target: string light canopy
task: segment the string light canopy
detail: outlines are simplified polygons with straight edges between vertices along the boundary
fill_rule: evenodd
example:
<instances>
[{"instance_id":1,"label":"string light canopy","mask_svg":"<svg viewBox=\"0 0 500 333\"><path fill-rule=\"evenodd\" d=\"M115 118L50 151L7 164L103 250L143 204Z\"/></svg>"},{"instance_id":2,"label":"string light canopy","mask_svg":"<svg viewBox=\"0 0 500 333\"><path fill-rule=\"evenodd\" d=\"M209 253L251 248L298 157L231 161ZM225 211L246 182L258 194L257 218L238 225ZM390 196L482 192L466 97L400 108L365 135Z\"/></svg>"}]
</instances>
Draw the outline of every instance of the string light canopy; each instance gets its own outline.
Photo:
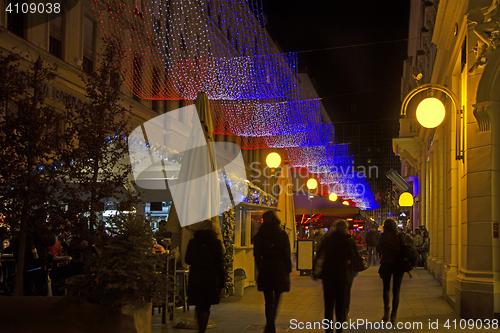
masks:
<instances>
[{"instance_id":1,"label":"string light canopy","mask_svg":"<svg viewBox=\"0 0 500 333\"><path fill-rule=\"evenodd\" d=\"M266 36L261 4L251 0L244 1L228 0L213 1L205 0L175 0L115 2L93 0L93 6L104 36L120 42L126 51L121 63L115 66L125 69L133 69L125 74L124 82L137 97L144 99L171 100L185 99L193 100L200 91L206 92L210 99L256 99L269 98L298 99L297 58L295 53L283 54L271 54Z\"/></svg>"},{"instance_id":2,"label":"string light canopy","mask_svg":"<svg viewBox=\"0 0 500 333\"><path fill-rule=\"evenodd\" d=\"M297 148L290 147L285 149L288 156L290 165L294 167L308 167L327 166L344 165L346 161L352 159L349 154L347 144L329 144L331 145L326 145L307 147L302 146Z\"/></svg>"},{"instance_id":3,"label":"string light canopy","mask_svg":"<svg viewBox=\"0 0 500 333\"><path fill-rule=\"evenodd\" d=\"M374 196L369 184L366 180L365 175L355 172L351 173L338 173L322 174L318 175L320 183L327 185L328 194L334 193L345 200L351 200L358 207L364 209L375 209L380 207L374 202Z\"/></svg>"},{"instance_id":4,"label":"string light canopy","mask_svg":"<svg viewBox=\"0 0 500 333\"><path fill-rule=\"evenodd\" d=\"M229 101L225 100L215 101L211 101L211 106L213 113L214 133L230 135L260 137L263 136L273 136L291 134L308 131L308 126L321 124L320 99L312 99L310 100L289 100L281 102L264 103L242 100L244 101Z\"/></svg>"},{"instance_id":5,"label":"string light canopy","mask_svg":"<svg viewBox=\"0 0 500 333\"><path fill-rule=\"evenodd\" d=\"M194 100L199 91L206 92L210 100L227 100L220 102L223 118L214 122L216 129L213 134L232 135L242 149L284 148L292 166L304 166L320 175L330 173L335 166L348 165L350 158L345 147L334 145L333 124L322 124L318 100L298 101L299 89L297 74L297 57L296 53L280 54L271 54L265 30L265 21L260 0L142 0L122 2L107 0L91 0L104 37L120 42L125 55L121 62L114 65L124 74L124 82L136 97L143 99L168 100ZM340 178L340 183L346 185L343 194L361 202L359 196L348 181ZM169 160L179 158L174 152L166 152L160 147L156 147L156 153ZM243 102L231 104L235 99Z\"/></svg>"}]
</instances>

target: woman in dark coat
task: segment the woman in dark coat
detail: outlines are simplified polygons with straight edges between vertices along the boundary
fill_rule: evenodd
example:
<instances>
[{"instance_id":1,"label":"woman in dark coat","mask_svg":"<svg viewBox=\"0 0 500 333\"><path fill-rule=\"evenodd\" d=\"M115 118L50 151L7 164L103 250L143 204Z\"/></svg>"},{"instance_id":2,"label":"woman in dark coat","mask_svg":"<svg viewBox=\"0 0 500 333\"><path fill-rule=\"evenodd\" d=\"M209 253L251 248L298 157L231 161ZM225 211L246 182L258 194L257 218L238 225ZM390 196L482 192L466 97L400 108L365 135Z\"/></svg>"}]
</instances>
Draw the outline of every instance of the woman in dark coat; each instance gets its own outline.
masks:
<instances>
[{"instance_id":1,"label":"woman in dark coat","mask_svg":"<svg viewBox=\"0 0 500 333\"><path fill-rule=\"evenodd\" d=\"M376 251L381 254L381 264L379 270L379 274L383 281L383 290L384 312L383 321L389 321L389 312L390 314L390 321L394 324L396 320L399 302L400 290L404 273L401 269L396 260L402 243L396 222L392 219L385 219L383 226L383 232L376 247ZM390 296L390 287L391 277L393 277L393 291L392 312L390 312L389 302Z\"/></svg>"},{"instance_id":2,"label":"woman in dark coat","mask_svg":"<svg viewBox=\"0 0 500 333\"><path fill-rule=\"evenodd\" d=\"M189 242L185 257L185 262L190 265L190 270L188 284L188 297L189 303L196 306L196 314L199 328L198 332L205 332L208 323L210 312L210 308L212 304L219 304L221 295L221 289L223 288L226 274L224 267L224 257L222 244L213 230L199 230L194 233L194 238Z\"/></svg>"},{"instance_id":3,"label":"woman in dark coat","mask_svg":"<svg viewBox=\"0 0 500 333\"><path fill-rule=\"evenodd\" d=\"M333 322L333 313L335 308L336 322L343 323L346 319L347 298L350 297L349 293L355 274L353 267L353 260L358 255L357 243L347 231L348 227L347 223L344 219L335 220L335 231L324 239L321 247L319 248L317 256L324 256L323 267L319 276L323 281L324 299L325 317L329 322ZM324 330L327 332L333 332L333 326ZM337 328L338 333L342 332L342 328Z\"/></svg>"},{"instance_id":4,"label":"woman in dark coat","mask_svg":"<svg viewBox=\"0 0 500 333\"><path fill-rule=\"evenodd\" d=\"M273 211L268 211L263 214L263 222L258 231L254 239L254 254L255 262L258 272L257 283L259 291L263 291L265 300L265 304L266 326L264 332L269 333L275 333L275 321L281 293L290 290L291 255L290 244L287 233L282 228L279 220Z\"/></svg>"}]
</instances>

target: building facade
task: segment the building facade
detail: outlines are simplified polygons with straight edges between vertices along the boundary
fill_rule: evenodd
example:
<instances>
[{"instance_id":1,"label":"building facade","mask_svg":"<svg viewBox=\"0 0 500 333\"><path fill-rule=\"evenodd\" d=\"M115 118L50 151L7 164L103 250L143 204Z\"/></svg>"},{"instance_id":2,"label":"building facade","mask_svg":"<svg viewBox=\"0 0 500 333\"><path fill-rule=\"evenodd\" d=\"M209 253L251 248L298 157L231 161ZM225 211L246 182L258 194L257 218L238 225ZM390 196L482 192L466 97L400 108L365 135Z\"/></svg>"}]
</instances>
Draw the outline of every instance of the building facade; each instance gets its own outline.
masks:
<instances>
[{"instance_id":1,"label":"building facade","mask_svg":"<svg viewBox=\"0 0 500 333\"><path fill-rule=\"evenodd\" d=\"M414 208L418 225L426 225L430 235L430 249L427 265L429 271L441 282L444 296L462 318L483 319L500 318L500 244L498 230L500 199L499 156L500 150L499 119L500 52L498 48L499 14L499 3L495 0L454 1L442 0L438 1L412 1L409 42L409 58L405 64L405 76L402 81L402 100L414 88L426 83L448 88L456 98L456 108L451 98L440 94L434 95L445 103L446 115L443 123L433 130L419 125L415 118L415 109L419 101L426 96L417 95L402 112L399 137L393 140L393 150L402 160L402 176L417 177L420 185Z\"/></svg>"}]
</instances>

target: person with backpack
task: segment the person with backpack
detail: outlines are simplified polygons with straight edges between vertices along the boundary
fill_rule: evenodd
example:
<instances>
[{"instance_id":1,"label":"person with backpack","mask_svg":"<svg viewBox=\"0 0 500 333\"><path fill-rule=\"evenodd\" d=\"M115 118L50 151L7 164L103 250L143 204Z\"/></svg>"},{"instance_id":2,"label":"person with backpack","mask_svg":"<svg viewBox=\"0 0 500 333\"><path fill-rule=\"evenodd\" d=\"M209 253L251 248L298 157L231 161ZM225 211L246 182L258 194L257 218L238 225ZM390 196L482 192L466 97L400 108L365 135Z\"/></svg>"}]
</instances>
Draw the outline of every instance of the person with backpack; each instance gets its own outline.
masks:
<instances>
[{"instance_id":1,"label":"person with backpack","mask_svg":"<svg viewBox=\"0 0 500 333\"><path fill-rule=\"evenodd\" d=\"M376 247L377 252L381 255L379 274L383 282L383 291L384 313L382 321L386 322L390 320L393 325L396 321L397 313L400 297L400 290L404 273L405 273L398 259L401 248L404 245L403 238L398 231L398 227L396 223L393 219L389 218L383 222L383 232ZM393 288L392 313L389 305L390 297L390 292L391 278L393 281Z\"/></svg>"},{"instance_id":2,"label":"person with backpack","mask_svg":"<svg viewBox=\"0 0 500 333\"><path fill-rule=\"evenodd\" d=\"M290 290L290 273L292 269L290 244L288 236L281 226L281 222L273 211L266 211L263 215L263 222L254 238L254 258L258 273L257 278L257 282L258 290L264 292L266 324L264 332L269 333L276 333L275 322L281 294Z\"/></svg>"}]
</instances>

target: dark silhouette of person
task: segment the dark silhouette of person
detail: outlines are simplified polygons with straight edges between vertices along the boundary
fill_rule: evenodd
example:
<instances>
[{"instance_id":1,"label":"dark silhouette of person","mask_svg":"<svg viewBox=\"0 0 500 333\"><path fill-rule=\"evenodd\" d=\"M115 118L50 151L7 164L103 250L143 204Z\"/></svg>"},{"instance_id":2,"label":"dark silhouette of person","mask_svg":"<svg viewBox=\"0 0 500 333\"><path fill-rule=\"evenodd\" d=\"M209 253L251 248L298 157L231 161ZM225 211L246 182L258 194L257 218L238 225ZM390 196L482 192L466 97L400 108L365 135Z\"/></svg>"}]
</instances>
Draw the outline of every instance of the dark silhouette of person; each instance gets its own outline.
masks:
<instances>
[{"instance_id":1,"label":"dark silhouette of person","mask_svg":"<svg viewBox=\"0 0 500 333\"><path fill-rule=\"evenodd\" d=\"M154 237L157 241L159 245L163 246L165 249L169 249L170 243L171 245L172 232L168 231L167 228L167 221L165 220L160 220L158 230L155 232Z\"/></svg>"},{"instance_id":2,"label":"dark silhouette of person","mask_svg":"<svg viewBox=\"0 0 500 333\"><path fill-rule=\"evenodd\" d=\"M54 245L55 241L55 236L43 227L37 228L33 223L29 227L26 239L23 287L25 296L45 296L48 294L47 273L47 265L52 258L49 247ZM16 238L13 242L13 253L16 260L19 260L19 252L20 240Z\"/></svg>"},{"instance_id":3,"label":"dark silhouette of person","mask_svg":"<svg viewBox=\"0 0 500 333\"><path fill-rule=\"evenodd\" d=\"M350 290L355 274L353 267L353 260L358 254L357 243L348 232L348 224L344 219L335 220L335 229L330 235L326 236L318 252L317 256L324 256L323 267L319 276L323 280L324 302L325 318L329 323L333 322L333 314L335 309L336 322L343 323L346 319L346 315L350 298ZM333 332L333 327L329 326L324 332ZM336 326L339 333L342 332L342 327Z\"/></svg>"},{"instance_id":4,"label":"dark silhouette of person","mask_svg":"<svg viewBox=\"0 0 500 333\"><path fill-rule=\"evenodd\" d=\"M264 292L266 324L264 332L269 333L276 333L275 322L281 294L290 290L290 273L292 268L290 244L288 236L281 226L281 222L273 211L266 211L263 215L263 222L254 238L254 257L256 266L258 271L257 280L258 290Z\"/></svg>"},{"instance_id":5,"label":"dark silhouette of person","mask_svg":"<svg viewBox=\"0 0 500 333\"><path fill-rule=\"evenodd\" d=\"M366 241L368 254L368 263L371 265L376 265L377 260L377 256L376 245L377 245L380 238L380 234L379 233L375 228L371 228L368 232L366 237Z\"/></svg>"},{"instance_id":6,"label":"dark silhouette of person","mask_svg":"<svg viewBox=\"0 0 500 333\"><path fill-rule=\"evenodd\" d=\"M382 321L390 321L394 324L396 320L400 297L400 289L404 273L397 261L397 257L402 244L401 237L398 231L398 227L396 223L393 219L389 218L384 221L383 228L383 233L380 238L376 248L377 252L381 254L381 264L379 270L379 274L383 282L383 291L384 313ZM393 290L392 312L389 305L390 297L390 290L391 278L393 281Z\"/></svg>"},{"instance_id":7,"label":"dark silhouette of person","mask_svg":"<svg viewBox=\"0 0 500 333\"><path fill-rule=\"evenodd\" d=\"M188 281L188 299L190 304L195 305L196 309L196 318L198 322L198 332L205 332L208 324L211 305L215 304L219 304L221 296L221 290L225 284L226 274L224 267L224 256L222 244L216 233L212 230L197 230L188 245L185 257L185 262L190 265L190 269Z\"/></svg>"}]
</instances>

